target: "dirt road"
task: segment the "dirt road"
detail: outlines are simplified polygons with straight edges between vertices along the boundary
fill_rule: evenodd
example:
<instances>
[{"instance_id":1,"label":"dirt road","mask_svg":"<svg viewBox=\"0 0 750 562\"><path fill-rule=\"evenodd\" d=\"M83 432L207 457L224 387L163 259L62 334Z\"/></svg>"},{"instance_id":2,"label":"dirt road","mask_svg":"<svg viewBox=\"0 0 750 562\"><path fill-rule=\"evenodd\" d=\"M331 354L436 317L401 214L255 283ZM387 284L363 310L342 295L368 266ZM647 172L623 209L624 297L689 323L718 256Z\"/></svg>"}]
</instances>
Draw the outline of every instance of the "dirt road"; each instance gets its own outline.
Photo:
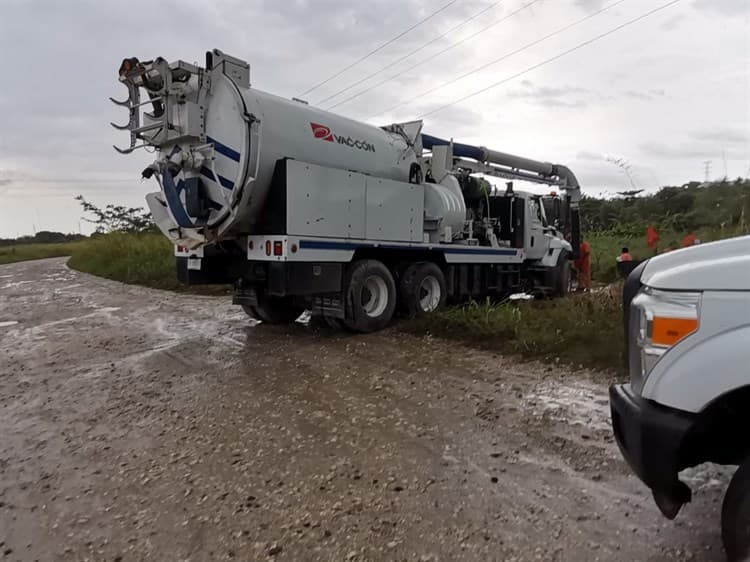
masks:
<instances>
[{"instance_id":1,"label":"dirt road","mask_svg":"<svg viewBox=\"0 0 750 562\"><path fill-rule=\"evenodd\" d=\"M661 519L643 487L627 471L610 436L605 384L602 377L527 364L431 338L415 338L393 330L366 336L336 334L299 324L284 328L256 325L225 298L186 296L115 283L68 270L62 258L0 267L0 561L9 560L372 560L722 560L717 516L727 473L711 466L688 474L696 496L675 523Z\"/></svg>"}]
</instances>

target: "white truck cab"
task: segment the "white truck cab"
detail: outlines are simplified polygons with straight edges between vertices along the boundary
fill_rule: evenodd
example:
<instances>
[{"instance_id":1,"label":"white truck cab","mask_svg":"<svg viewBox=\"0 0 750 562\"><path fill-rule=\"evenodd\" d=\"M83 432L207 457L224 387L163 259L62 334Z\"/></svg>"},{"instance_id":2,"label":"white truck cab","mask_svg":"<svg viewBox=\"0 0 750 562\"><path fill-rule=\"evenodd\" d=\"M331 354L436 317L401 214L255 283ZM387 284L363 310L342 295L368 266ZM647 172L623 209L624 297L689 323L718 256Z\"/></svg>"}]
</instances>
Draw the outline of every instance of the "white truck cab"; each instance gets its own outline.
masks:
<instances>
[{"instance_id":1,"label":"white truck cab","mask_svg":"<svg viewBox=\"0 0 750 562\"><path fill-rule=\"evenodd\" d=\"M747 430L750 419L750 235L679 250L652 258L635 269L625 283L623 300L626 347L630 383L610 387L610 401L614 434L625 459L640 478L652 491L655 502L666 517L674 519L683 504L691 500L691 490L678 478L681 470L707 462L739 466L725 496L722 514L722 535L729 560L746 560L750 554L750 435Z\"/></svg>"}]
</instances>

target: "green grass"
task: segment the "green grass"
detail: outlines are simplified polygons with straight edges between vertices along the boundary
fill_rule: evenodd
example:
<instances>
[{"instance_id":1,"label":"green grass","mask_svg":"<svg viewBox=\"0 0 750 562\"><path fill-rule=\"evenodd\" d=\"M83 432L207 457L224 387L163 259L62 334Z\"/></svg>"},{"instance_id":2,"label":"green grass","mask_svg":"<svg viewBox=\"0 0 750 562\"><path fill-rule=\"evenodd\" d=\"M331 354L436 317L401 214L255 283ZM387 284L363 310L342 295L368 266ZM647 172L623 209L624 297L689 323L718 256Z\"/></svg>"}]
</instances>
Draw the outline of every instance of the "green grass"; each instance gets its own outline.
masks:
<instances>
[{"instance_id":1,"label":"green grass","mask_svg":"<svg viewBox=\"0 0 750 562\"><path fill-rule=\"evenodd\" d=\"M459 340L481 348L537 359L595 368L618 370L623 366L623 336L620 287L616 285L598 292L574 295L561 300L509 302L498 304L488 303L446 308L426 317L409 321L404 324L406 330L418 333L427 333L444 338Z\"/></svg>"},{"instance_id":2,"label":"green grass","mask_svg":"<svg viewBox=\"0 0 750 562\"><path fill-rule=\"evenodd\" d=\"M164 289L176 289L181 287L176 278L175 260L173 246L163 235L154 233L134 234L113 233L89 239L74 251L68 263L71 268L103 277L131 284L137 284Z\"/></svg>"},{"instance_id":3,"label":"green grass","mask_svg":"<svg viewBox=\"0 0 750 562\"><path fill-rule=\"evenodd\" d=\"M645 237L631 238L609 234L589 233L583 237L591 246L591 258L592 280L604 283L614 283L618 278L616 266L616 259L620 254L622 247L628 247L633 258L638 261L644 260L653 256L653 251L646 246Z\"/></svg>"},{"instance_id":4,"label":"green grass","mask_svg":"<svg viewBox=\"0 0 750 562\"><path fill-rule=\"evenodd\" d=\"M135 284L167 290L185 291L202 294L226 294L230 291L228 286L196 286L188 287L179 283L176 276L176 265L173 246L162 234L152 233L135 234L121 233L111 233L79 241L56 244L25 244L0 248L0 264L53 257L71 256L67 264L72 268L87 273L130 284Z\"/></svg>"},{"instance_id":5,"label":"green grass","mask_svg":"<svg viewBox=\"0 0 750 562\"><path fill-rule=\"evenodd\" d=\"M5 264L31 260L72 255L81 245L87 243L83 241L71 242L53 244L55 243L46 244L38 243L7 246L0 247L0 265Z\"/></svg>"}]
</instances>

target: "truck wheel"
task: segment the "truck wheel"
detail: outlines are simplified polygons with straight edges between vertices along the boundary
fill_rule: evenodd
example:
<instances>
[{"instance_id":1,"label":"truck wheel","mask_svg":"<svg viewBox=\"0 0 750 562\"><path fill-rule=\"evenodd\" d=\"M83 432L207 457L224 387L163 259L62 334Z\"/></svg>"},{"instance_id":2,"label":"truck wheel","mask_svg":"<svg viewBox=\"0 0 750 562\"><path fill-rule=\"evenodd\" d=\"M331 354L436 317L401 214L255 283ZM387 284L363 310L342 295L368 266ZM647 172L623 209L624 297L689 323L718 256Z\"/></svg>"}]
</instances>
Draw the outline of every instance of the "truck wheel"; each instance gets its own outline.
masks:
<instances>
[{"instance_id":1,"label":"truck wheel","mask_svg":"<svg viewBox=\"0 0 750 562\"><path fill-rule=\"evenodd\" d=\"M410 264L401 277L399 289L399 296L402 308L409 317L421 316L433 312L445 304L446 296L446 284L444 276L440 268L432 262Z\"/></svg>"},{"instance_id":2,"label":"truck wheel","mask_svg":"<svg viewBox=\"0 0 750 562\"><path fill-rule=\"evenodd\" d=\"M553 296L559 298L567 296L570 291L571 281L571 265L567 253L563 251L559 256L557 265L555 268L553 290Z\"/></svg>"},{"instance_id":3,"label":"truck wheel","mask_svg":"<svg viewBox=\"0 0 750 562\"><path fill-rule=\"evenodd\" d=\"M292 299L288 297L274 297L258 294L258 306L247 305L243 305L243 308L248 315L267 324L289 324L295 321L302 313L304 309L294 303Z\"/></svg>"},{"instance_id":4,"label":"truck wheel","mask_svg":"<svg viewBox=\"0 0 750 562\"><path fill-rule=\"evenodd\" d=\"M721 522L723 544L730 562L744 561L750 558L750 459L747 459L736 471L728 487L723 500Z\"/></svg>"},{"instance_id":5,"label":"truck wheel","mask_svg":"<svg viewBox=\"0 0 750 562\"><path fill-rule=\"evenodd\" d=\"M396 286L392 275L384 264L376 260L361 260L351 264L347 272L345 283L345 313L344 324L351 330L364 333L376 331L383 328L391 321L396 305Z\"/></svg>"}]
</instances>

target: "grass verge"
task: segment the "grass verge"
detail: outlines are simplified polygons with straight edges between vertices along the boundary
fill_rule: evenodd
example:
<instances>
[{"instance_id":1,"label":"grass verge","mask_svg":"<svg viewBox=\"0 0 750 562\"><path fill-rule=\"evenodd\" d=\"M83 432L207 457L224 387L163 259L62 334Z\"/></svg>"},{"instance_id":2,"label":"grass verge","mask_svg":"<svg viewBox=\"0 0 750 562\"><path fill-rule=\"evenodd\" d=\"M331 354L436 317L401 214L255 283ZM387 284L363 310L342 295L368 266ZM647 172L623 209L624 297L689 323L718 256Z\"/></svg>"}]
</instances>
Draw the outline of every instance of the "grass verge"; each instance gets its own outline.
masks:
<instances>
[{"instance_id":1,"label":"grass verge","mask_svg":"<svg viewBox=\"0 0 750 562\"><path fill-rule=\"evenodd\" d=\"M230 287L221 285L199 286L186 286L179 283L176 276L176 260L173 246L163 235L155 233L134 234L130 233L111 233L79 241L56 244L27 244L5 247L0 247L0 264L54 257L71 256L67 264L72 268L87 273L130 284L136 284L161 289L211 295L230 294Z\"/></svg>"},{"instance_id":2,"label":"grass verge","mask_svg":"<svg viewBox=\"0 0 750 562\"><path fill-rule=\"evenodd\" d=\"M156 288L172 290L182 288L176 278L175 260L173 247L163 235L152 233L136 234L112 233L88 239L72 253L68 265L73 269L130 284L138 284Z\"/></svg>"},{"instance_id":3,"label":"grass verge","mask_svg":"<svg viewBox=\"0 0 750 562\"><path fill-rule=\"evenodd\" d=\"M406 330L418 333L427 333L444 338L458 340L485 349L535 359L620 371L623 367L623 344L620 286L613 286L594 293L575 295L561 300L508 302L499 304L487 303L471 303L464 306L447 308L425 317L406 322L404 326Z\"/></svg>"},{"instance_id":4,"label":"grass verge","mask_svg":"<svg viewBox=\"0 0 750 562\"><path fill-rule=\"evenodd\" d=\"M44 243L23 244L0 247L0 265L31 260L72 255L86 241L79 241L75 242L57 243L42 244Z\"/></svg>"}]
</instances>

